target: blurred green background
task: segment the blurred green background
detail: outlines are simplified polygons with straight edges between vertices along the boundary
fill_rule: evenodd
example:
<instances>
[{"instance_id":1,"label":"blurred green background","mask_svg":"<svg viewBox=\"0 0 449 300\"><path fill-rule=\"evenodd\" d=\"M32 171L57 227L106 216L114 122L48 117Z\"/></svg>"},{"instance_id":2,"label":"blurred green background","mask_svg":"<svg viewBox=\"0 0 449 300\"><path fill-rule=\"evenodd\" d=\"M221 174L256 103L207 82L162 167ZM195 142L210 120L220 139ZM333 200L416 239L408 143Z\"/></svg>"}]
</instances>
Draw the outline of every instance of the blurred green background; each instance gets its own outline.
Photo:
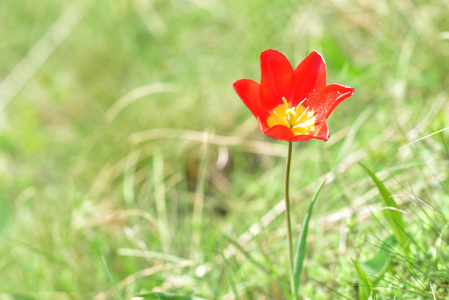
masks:
<instances>
[{"instance_id":1,"label":"blurred green background","mask_svg":"<svg viewBox=\"0 0 449 300\"><path fill-rule=\"evenodd\" d=\"M313 299L357 299L356 274L350 258L368 259L388 233L381 220L375 187L356 162L360 161L376 172L393 193L422 198L443 216L448 215L448 130L402 148L408 143L449 126L447 91L449 84L449 2L441 0L360 1L346 0L307 1L279 0L191 0L59 1L1 0L0 13L0 299L125 299L141 291L158 291L220 299L285 299L289 293L286 246L282 208L283 174L286 144L259 134L256 121L232 89L231 83L240 78L260 79L259 53L268 47L282 51L295 67L311 50L318 50L326 59L329 83L341 83L355 88L356 93L337 108L328 121L332 136L328 142L312 141L295 144L291 179L293 224L300 224L307 204L323 176L330 172L317 204L310 229L309 250L302 279L302 297ZM442 296L447 287L447 268L426 269L432 256L445 224L433 211L407 197L397 197L423 258L415 262L417 270L377 284L387 299L431 299L429 281ZM262 219L260 230L247 234L247 230Z\"/></svg>"}]
</instances>

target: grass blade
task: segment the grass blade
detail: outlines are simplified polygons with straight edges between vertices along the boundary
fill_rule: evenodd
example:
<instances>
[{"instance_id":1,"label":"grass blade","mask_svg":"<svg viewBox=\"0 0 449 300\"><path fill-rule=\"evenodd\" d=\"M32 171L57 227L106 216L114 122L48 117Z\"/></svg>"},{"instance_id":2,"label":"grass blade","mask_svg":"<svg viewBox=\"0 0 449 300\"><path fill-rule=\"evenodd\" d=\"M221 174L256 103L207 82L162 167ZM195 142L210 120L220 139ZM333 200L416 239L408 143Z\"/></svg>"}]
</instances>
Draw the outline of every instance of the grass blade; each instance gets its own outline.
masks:
<instances>
[{"instance_id":1,"label":"grass blade","mask_svg":"<svg viewBox=\"0 0 449 300\"><path fill-rule=\"evenodd\" d=\"M168 253L169 252L171 240L171 236L169 224L167 206L166 191L164 173L164 158L162 153L155 153L153 157L153 169L154 191L154 197L156 206L157 216L157 225L159 236L162 246L163 252Z\"/></svg>"},{"instance_id":2,"label":"grass blade","mask_svg":"<svg viewBox=\"0 0 449 300\"><path fill-rule=\"evenodd\" d=\"M125 300L124 299L117 285L117 284L112 275L105 259L104 256L101 256L102 262L109 280L110 280L111 284L112 284L115 291L117 295L118 299L123 300Z\"/></svg>"},{"instance_id":3,"label":"grass blade","mask_svg":"<svg viewBox=\"0 0 449 300\"><path fill-rule=\"evenodd\" d=\"M251 254L247 251L236 241L231 238L231 237L224 235L223 237L230 243L234 245L248 260L251 263L262 271L268 274L270 274L269 273L264 266L255 259L253 258Z\"/></svg>"},{"instance_id":4,"label":"grass blade","mask_svg":"<svg viewBox=\"0 0 449 300\"><path fill-rule=\"evenodd\" d=\"M407 255L408 251L408 237L404 230L405 226L401 213L398 206L392 197L390 193L383 183L375 176L375 174L366 167L363 164L359 163L360 167L361 165L367 173L372 179L376 185L381 196L382 204L385 208L383 211L384 215L391 226L393 231L394 236L396 240L403 248Z\"/></svg>"},{"instance_id":5,"label":"grass blade","mask_svg":"<svg viewBox=\"0 0 449 300\"><path fill-rule=\"evenodd\" d=\"M190 296L181 296L175 295L159 292L151 292L147 293L144 293L133 296L145 299L165 300L206 300L205 298L201 298Z\"/></svg>"},{"instance_id":6,"label":"grass blade","mask_svg":"<svg viewBox=\"0 0 449 300\"><path fill-rule=\"evenodd\" d=\"M317 199L323 185L325 184L326 177L321 183L307 209L301 229L299 240L295 257L293 270L294 280L294 286L297 291L299 286L299 281L303 266L304 258L305 260L307 241L307 236L309 223L312 212L313 207Z\"/></svg>"},{"instance_id":7,"label":"grass blade","mask_svg":"<svg viewBox=\"0 0 449 300\"><path fill-rule=\"evenodd\" d=\"M390 236L383 242L379 250L375 256L370 260L365 262L361 265L365 272L373 276L374 277L378 278L384 274L388 268L390 264L390 257L389 253L388 248L392 247L396 242L394 236Z\"/></svg>"},{"instance_id":8,"label":"grass blade","mask_svg":"<svg viewBox=\"0 0 449 300\"><path fill-rule=\"evenodd\" d=\"M364 271L355 260L352 260L358 274L358 280L359 284L358 287L358 296L359 300L362 300L375 299L375 291L372 284L370 280Z\"/></svg>"},{"instance_id":9,"label":"grass blade","mask_svg":"<svg viewBox=\"0 0 449 300\"><path fill-rule=\"evenodd\" d=\"M234 272L226 272L227 277L232 291L234 296L234 299L236 300L240 300L239 294L238 293L237 288L235 284L233 276ZM221 254L223 261L226 267L226 268L230 265L227 258L226 259L225 251L226 250L222 249Z\"/></svg>"}]
</instances>

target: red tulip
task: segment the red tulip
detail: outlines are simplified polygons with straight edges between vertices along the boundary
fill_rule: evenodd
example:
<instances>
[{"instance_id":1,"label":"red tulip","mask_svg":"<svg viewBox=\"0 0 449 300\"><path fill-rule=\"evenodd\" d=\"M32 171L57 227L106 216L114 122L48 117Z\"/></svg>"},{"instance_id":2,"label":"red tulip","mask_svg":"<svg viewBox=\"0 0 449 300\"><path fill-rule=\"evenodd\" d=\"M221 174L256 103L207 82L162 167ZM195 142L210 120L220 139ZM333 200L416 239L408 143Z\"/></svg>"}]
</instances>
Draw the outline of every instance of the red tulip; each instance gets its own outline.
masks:
<instances>
[{"instance_id":1,"label":"red tulip","mask_svg":"<svg viewBox=\"0 0 449 300\"><path fill-rule=\"evenodd\" d=\"M261 71L261 79L260 84L250 79L241 79L233 83L233 88L258 121L260 131L274 139L292 142L305 141L313 138L327 141L329 137L329 131L326 120L337 105L354 93L354 88L338 84L326 85L326 67L323 57L316 51L309 54L294 70L286 57L281 52L269 49L262 52L260 57Z\"/></svg>"}]
</instances>

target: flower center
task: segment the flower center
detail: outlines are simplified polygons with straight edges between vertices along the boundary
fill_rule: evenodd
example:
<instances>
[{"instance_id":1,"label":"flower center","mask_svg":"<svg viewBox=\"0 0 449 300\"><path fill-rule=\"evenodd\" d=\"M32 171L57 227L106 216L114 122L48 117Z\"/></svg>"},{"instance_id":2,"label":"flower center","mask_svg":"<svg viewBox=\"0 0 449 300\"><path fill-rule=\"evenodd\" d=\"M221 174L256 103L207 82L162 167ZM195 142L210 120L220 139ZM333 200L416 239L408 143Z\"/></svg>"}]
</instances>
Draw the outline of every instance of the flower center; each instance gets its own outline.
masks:
<instances>
[{"instance_id":1,"label":"flower center","mask_svg":"<svg viewBox=\"0 0 449 300\"><path fill-rule=\"evenodd\" d=\"M315 129L315 125L316 119L313 110L309 110L309 108L302 105L306 99L302 101L295 107L283 97L282 99L284 103L279 105L271 111L267 121L268 126L271 127L277 125L282 125L288 127L292 131L294 135L304 135Z\"/></svg>"}]
</instances>

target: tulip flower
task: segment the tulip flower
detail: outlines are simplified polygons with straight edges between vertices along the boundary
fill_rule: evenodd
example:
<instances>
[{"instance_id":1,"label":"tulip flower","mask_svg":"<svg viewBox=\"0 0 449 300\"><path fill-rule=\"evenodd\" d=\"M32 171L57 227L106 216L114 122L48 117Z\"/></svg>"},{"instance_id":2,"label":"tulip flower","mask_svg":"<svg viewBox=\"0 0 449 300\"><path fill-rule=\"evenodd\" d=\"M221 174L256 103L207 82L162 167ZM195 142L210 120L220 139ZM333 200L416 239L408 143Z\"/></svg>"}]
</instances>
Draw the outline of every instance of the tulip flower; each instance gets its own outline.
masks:
<instances>
[{"instance_id":1,"label":"tulip flower","mask_svg":"<svg viewBox=\"0 0 449 300\"><path fill-rule=\"evenodd\" d=\"M313 138L327 141L329 137L329 130L326 120L335 108L344 100L354 94L354 88L338 84L326 85L326 67L323 57L316 51L311 52L294 70L286 57L281 52L269 49L262 52L260 57L261 71L261 79L260 84L250 79L240 79L233 83L233 87L241 99L257 119L260 131L272 138L288 142L288 147L284 185L284 194L290 280L290 284L293 298L298 299L299 281L306 252L306 242L308 226L313 206L324 181L309 206L304 220L295 258L293 254L289 191L289 180L293 142L306 141Z\"/></svg>"},{"instance_id":2,"label":"tulip flower","mask_svg":"<svg viewBox=\"0 0 449 300\"><path fill-rule=\"evenodd\" d=\"M260 132L274 139L290 142L296 142L309 140L313 138L327 141L329 137L329 130L326 120L338 104L349 97L354 93L354 88L338 84L326 85L326 67L323 57L316 51L310 53L294 70L286 57L276 50L269 49L262 52L260 57L261 73L261 79L260 84L250 79L241 79L233 83L234 88L240 98L258 120Z\"/></svg>"}]
</instances>

